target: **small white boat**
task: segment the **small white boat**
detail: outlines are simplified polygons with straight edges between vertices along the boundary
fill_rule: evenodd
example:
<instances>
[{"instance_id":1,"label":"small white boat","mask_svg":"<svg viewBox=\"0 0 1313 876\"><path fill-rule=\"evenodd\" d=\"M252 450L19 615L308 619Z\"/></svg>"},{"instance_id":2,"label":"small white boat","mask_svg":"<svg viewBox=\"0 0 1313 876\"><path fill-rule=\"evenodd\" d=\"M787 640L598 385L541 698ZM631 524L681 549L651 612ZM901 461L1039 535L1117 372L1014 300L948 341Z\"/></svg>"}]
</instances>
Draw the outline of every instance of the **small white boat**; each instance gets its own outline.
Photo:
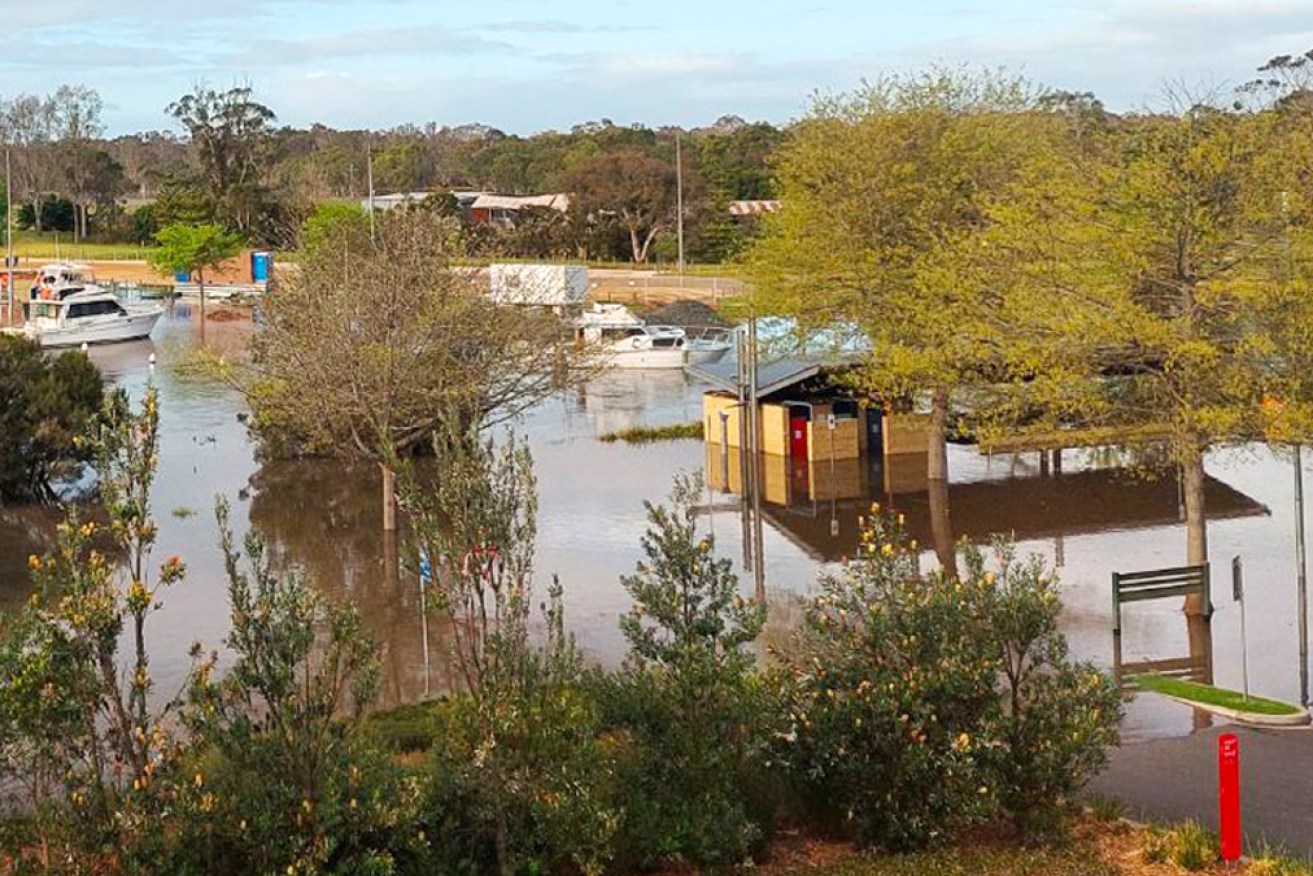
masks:
<instances>
[{"instance_id":1,"label":"small white boat","mask_svg":"<svg viewBox=\"0 0 1313 876\"><path fill-rule=\"evenodd\" d=\"M77 265L49 265L40 272L30 300L23 302L25 321L21 327L5 331L37 340L43 347L66 347L138 340L149 336L164 311L162 305L146 302L126 302L88 279L88 273Z\"/></svg>"},{"instance_id":2,"label":"small white boat","mask_svg":"<svg viewBox=\"0 0 1313 876\"><path fill-rule=\"evenodd\" d=\"M689 339L687 343L689 364L693 365L717 362L724 358L733 346L731 339L732 331L728 329L705 329L700 336Z\"/></svg>"},{"instance_id":3,"label":"small white boat","mask_svg":"<svg viewBox=\"0 0 1313 876\"><path fill-rule=\"evenodd\" d=\"M575 324L581 342L596 348L609 366L622 369L680 369L692 364L720 360L731 347L725 337L708 337L690 340L684 329L672 326L646 324L622 304L594 303L593 307L584 313Z\"/></svg>"}]
</instances>

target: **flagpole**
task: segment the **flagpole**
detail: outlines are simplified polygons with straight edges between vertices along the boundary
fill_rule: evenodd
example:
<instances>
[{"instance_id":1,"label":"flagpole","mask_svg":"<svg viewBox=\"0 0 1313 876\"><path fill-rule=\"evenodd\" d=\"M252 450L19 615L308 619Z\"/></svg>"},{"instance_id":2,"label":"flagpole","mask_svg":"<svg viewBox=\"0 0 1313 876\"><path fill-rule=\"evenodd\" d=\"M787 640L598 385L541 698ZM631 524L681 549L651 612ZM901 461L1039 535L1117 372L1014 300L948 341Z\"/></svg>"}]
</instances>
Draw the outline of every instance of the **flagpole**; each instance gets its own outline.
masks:
<instances>
[{"instance_id":1,"label":"flagpole","mask_svg":"<svg viewBox=\"0 0 1313 876\"><path fill-rule=\"evenodd\" d=\"M681 131L677 128L675 132L677 191L677 230L678 252L678 263L679 275L683 275L685 267L684 218Z\"/></svg>"},{"instance_id":2,"label":"flagpole","mask_svg":"<svg viewBox=\"0 0 1313 876\"><path fill-rule=\"evenodd\" d=\"M8 295L9 321L13 322L16 303L16 294L14 284L14 264L12 242L12 196L10 150L6 147L5 154L6 212L6 283Z\"/></svg>"}]
</instances>

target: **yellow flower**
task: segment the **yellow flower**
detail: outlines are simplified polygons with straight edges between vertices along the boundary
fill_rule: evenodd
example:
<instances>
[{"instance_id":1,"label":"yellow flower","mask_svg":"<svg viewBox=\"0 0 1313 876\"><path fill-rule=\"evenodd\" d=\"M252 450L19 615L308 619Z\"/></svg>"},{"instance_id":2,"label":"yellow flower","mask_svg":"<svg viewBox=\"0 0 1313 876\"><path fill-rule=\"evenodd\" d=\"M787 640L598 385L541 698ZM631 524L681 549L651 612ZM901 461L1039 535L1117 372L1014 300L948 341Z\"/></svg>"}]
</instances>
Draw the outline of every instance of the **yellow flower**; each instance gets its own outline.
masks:
<instances>
[{"instance_id":1,"label":"yellow flower","mask_svg":"<svg viewBox=\"0 0 1313 876\"><path fill-rule=\"evenodd\" d=\"M203 787L203 776L201 772L196 772L194 779L194 783L197 788Z\"/></svg>"},{"instance_id":2,"label":"yellow flower","mask_svg":"<svg viewBox=\"0 0 1313 876\"><path fill-rule=\"evenodd\" d=\"M35 571L40 569L42 565L42 560L36 555L34 554L29 556L28 561L29 569Z\"/></svg>"}]
</instances>

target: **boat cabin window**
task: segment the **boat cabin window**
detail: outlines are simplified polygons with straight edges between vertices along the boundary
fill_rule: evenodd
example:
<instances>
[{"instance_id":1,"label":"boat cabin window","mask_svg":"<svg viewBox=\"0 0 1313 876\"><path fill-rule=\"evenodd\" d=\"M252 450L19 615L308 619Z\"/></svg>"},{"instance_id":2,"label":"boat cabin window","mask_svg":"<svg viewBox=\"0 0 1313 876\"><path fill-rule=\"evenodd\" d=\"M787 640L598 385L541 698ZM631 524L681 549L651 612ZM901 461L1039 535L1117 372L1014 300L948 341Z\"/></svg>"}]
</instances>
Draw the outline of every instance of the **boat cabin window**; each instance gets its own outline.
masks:
<instances>
[{"instance_id":1,"label":"boat cabin window","mask_svg":"<svg viewBox=\"0 0 1313 876\"><path fill-rule=\"evenodd\" d=\"M103 315L111 315L123 312L115 301L93 301L69 305L69 318L76 318Z\"/></svg>"},{"instance_id":2,"label":"boat cabin window","mask_svg":"<svg viewBox=\"0 0 1313 876\"><path fill-rule=\"evenodd\" d=\"M57 318L60 307L52 303L35 301L28 303L28 312L29 318Z\"/></svg>"}]
</instances>

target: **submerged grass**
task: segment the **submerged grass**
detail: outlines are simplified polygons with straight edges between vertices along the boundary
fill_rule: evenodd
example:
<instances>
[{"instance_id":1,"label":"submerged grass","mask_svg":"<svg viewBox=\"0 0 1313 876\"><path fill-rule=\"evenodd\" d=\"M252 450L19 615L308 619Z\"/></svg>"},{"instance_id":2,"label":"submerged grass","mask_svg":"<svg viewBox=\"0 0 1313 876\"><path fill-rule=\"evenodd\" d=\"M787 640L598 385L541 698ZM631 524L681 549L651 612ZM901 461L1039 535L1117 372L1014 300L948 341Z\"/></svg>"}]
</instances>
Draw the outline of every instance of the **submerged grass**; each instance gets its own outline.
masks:
<instances>
[{"instance_id":1,"label":"submerged grass","mask_svg":"<svg viewBox=\"0 0 1313 876\"><path fill-rule=\"evenodd\" d=\"M619 441L632 444L644 444L667 440L699 439L703 438L703 427L700 421L653 427L639 427L607 433L598 437L601 442L611 443Z\"/></svg>"},{"instance_id":2,"label":"submerged grass","mask_svg":"<svg viewBox=\"0 0 1313 876\"><path fill-rule=\"evenodd\" d=\"M1240 692L1179 679L1152 675L1135 676L1135 684L1141 689L1194 702L1263 715L1294 715L1300 712L1298 706L1258 697L1247 697Z\"/></svg>"}]
</instances>

